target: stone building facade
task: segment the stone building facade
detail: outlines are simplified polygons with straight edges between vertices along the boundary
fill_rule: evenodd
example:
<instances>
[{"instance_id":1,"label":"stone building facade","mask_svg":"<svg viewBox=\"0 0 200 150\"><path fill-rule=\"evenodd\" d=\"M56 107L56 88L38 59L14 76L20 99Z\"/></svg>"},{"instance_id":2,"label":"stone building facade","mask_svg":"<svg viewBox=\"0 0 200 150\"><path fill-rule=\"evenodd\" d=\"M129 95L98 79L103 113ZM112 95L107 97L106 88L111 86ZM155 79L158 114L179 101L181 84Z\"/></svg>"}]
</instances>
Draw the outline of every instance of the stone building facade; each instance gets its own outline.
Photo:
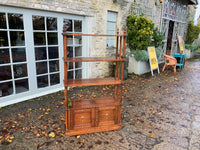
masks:
<instances>
[{"instance_id":1,"label":"stone building facade","mask_svg":"<svg viewBox=\"0 0 200 150\"><path fill-rule=\"evenodd\" d=\"M0 0L0 55L3 56L0 61L0 107L29 99L35 97L58 91L63 89L63 80L64 76L63 69L63 62L62 60L63 54L62 28L65 23L68 28L69 32L87 33L90 34L115 34L118 27L120 34L126 26L126 18L129 13L134 10L142 11L147 17L152 19L156 26L163 31L163 4L172 2L173 0L163 0L161 4L159 0ZM78 57L103 56L109 56L113 54L113 47L115 46L115 42L113 38L69 37L69 49L69 57L75 56ZM110 74L110 65L107 63L76 63L72 64L69 64L69 78L81 78L109 76ZM174 0L183 5L187 6L191 0L187 0L183 3L178 0Z\"/></svg>"}]
</instances>

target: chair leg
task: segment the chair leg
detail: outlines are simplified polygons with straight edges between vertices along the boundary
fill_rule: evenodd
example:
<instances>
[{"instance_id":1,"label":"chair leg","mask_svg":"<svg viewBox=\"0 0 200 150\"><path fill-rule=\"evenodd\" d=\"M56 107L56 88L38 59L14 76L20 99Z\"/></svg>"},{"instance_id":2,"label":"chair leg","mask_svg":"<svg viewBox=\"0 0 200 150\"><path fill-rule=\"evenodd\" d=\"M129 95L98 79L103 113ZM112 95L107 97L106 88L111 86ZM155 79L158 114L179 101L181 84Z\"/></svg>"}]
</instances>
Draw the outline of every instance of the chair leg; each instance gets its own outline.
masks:
<instances>
[{"instance_id":1,"label":"chair leg","mask_svg":"<svg viewBox=\"0 0 200 150\"><path fill-rule=\"evenodd\" d=\"M176 64L174 67L174 73L176 73Z\"/></svg>"},{"instance_id":2,"label":"chair leg","mask_svg":"<svg viewBox=\"0 0 200 150\"><path fill-rule=\"evenodd\" d=\"M164 65L162 69L162 73L165 69L166 65Z\"/></svg>"}]
</instances>

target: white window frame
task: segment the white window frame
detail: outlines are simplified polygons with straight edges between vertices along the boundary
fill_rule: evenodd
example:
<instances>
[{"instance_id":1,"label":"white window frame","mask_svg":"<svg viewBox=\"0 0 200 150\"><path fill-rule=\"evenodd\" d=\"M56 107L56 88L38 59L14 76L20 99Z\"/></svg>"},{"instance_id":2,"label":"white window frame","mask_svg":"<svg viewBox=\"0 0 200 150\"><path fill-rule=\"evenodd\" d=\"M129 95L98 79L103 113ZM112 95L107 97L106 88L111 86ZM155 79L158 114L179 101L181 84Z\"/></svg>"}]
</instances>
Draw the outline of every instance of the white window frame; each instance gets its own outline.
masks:
<instances>
[{"instance_id":1,"label":"white window frame","mask_svg":"<svg viewBox=\"0 0 200 150\"><path fill-rule=\"evenodd\" d=\"M8 96L0 97L0 107L16 103L40 96L59 91L64 89L63 81L64 77L64 73L63 56L63 38L62 34L63 26L63 19L81 20L82 22L82 33L86 33L87 29L84 27L87 27L86 22L87 17L75 15L59 13L55 12L49 12L45 11L28 9L18 8L14 7L0 6L0 12L10 13L23 14L24 24L25 45L26 49L26 54L27 58L26 58L29 83L29 90L30 91L17 94L13 94ZM32 15L36 15L50 17L56 17L57 19L58 42L59 52L59 58L60 84L55 85L43 88L38 88L37 86L36 69L35 57L34 44L33 34L32 23ZM86 50L88 47L84 38L82 41L82 56L85 57L88 53ZM83 65L82 77L85 78L86 76L86 68L85 64L81 64Z\"/></svg>"},{"instance_id":2,"label":"white window frame","mask_svg":"<svg viewBox=\"0 0 200 150\"><path fill-rule=\"evenodd\" d=\"M107 11L107 34L112 35L116 34L117 17L117 12L109 11ZM115 37L107 37L106 44L106 46L107 48L114 47L116 46Z\"/></svg>"}]
</instances>

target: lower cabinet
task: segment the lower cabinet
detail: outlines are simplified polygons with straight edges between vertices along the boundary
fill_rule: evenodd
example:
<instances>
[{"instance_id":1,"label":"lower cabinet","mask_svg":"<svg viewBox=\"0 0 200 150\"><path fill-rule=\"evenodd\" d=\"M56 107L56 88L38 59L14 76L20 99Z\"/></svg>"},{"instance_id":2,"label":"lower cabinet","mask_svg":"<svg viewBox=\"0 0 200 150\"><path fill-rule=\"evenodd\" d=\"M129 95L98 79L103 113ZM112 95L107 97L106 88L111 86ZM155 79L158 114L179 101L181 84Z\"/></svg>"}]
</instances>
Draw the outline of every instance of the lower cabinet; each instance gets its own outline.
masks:
<instances>
[{"instance_id":1,"label":"lower cabinet","mask_svg":"<svg viewBox=\"0 0 200 150\"><path fill-rule=\"evenodd\" d=\"M116 110L116 106L112 106L110 107L104 107L96 108L96 126L100 126L113 125L116 123L116 114L117 116Z\"/></svg>"},{"instance_id":2,"label":"lower cabinet","mask_svg":"<svg viewBox=\"0 0 200 150\"><path fill-rule=\"evenodd\" d=\"M70 116L66 118L70 125L69 124L69 129L66 135L73 135L89 133L105 131L113 130L120 128L122 127L118 124L118 121L121 116L118 116L118 111L120 107L119 105L115 106L98 107L90 108L83 108L79 109L75 108L70 108L69 112Z\"/></svg>"}]
</instances>

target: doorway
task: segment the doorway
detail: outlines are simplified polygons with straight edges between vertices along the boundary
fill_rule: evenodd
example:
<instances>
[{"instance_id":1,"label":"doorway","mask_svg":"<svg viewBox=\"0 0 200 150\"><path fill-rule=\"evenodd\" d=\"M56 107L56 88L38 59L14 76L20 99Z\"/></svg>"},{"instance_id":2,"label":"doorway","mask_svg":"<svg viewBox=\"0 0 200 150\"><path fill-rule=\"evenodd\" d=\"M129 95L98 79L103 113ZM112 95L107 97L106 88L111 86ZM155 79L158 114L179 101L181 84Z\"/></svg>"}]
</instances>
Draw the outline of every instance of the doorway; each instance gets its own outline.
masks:
<instances>
[{"instance_id":1,"label":"doorway","mask_svg":"<svg viewBox=\"0 0 200 150\"><path fill-rule=\"evenodd\" d=\"M170 20L169 23L168 33L167 42L166 54L169 55L171 54L172 43L173 33L174 25L174 21Z\"/></svg>"}]
</instances>

